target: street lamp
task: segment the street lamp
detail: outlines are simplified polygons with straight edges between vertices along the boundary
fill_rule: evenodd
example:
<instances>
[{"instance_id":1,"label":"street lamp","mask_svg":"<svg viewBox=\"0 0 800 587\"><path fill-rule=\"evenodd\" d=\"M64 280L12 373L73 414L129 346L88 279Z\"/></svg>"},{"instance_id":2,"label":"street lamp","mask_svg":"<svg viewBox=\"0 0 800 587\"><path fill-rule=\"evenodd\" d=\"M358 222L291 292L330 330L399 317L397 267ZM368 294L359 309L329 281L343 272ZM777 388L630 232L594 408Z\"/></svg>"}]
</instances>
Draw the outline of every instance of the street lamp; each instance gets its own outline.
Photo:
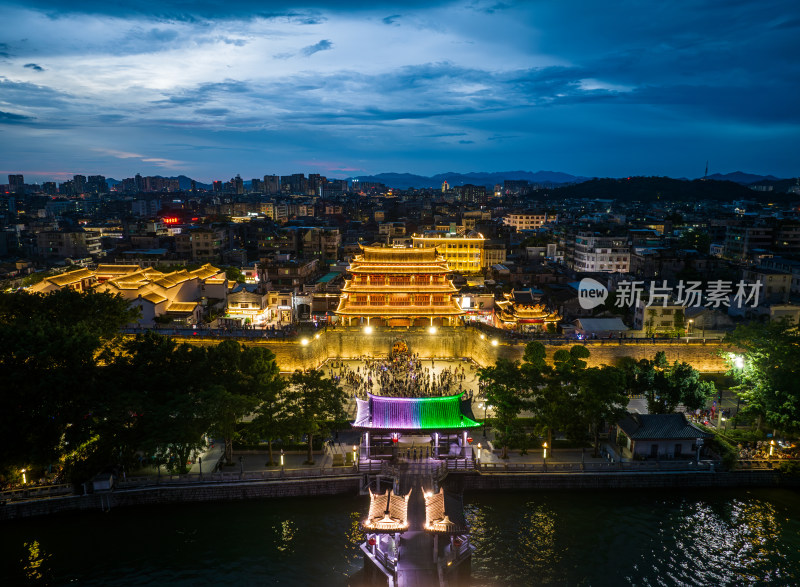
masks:
<instances>
[{"instance_id":1,"label":"street lamp","mask_svg":"<svg viewBox=\"0 0 800 587\"><path fill-rule=\"evenodd\" d=\"M543 446L543 459L546 459L547 457L547 450L548 446L547 442L544 442L542 446Z\"/></svg>"},{"instance_id":2,"label":"street lamp","mask_svg":"<svg viewBox=\"0 0 800 587\"><path fill-rule=\"evenodd\" d=\"M432 335L437 333L437 328L434 326L430 326L428 329L428 333Z\"/></svg>"},{"instance_id":3,"label":"street lamp","mask_svg":"<svg viewBox=\"0 0 800 587\"><path fill-rule=\"evenodd\" d=\"M22 469L21 472L22 473L23 485L27 483L26 476L26 469Z\"/></svg>"},{"instance_id":4,"label":"street lamp","mask_svg":"<svg viewBox=\"0 0 800 587\"><path fill-rule=\"evenodd\" d=\"M202 481L202 456L198 457L199 470L200 478Z\"/></svg>"},{"instance_id":5,"label":"street lamp","mask_svg":"<svg viewBox=\"0 0 800 587\"><path fill-rule=\"evenodd\" d=\"M770 441L770 449L769 456L772 457L773 455L775 443L774 439Z\"/></svg>"},{"instance_id":6,"label":"street lamp","mask_svg":"<svg viewBox=\"0 0 800 587\"><path fill-rule=\"evenodd\" d=\"M280 456L280 465L282 469L284 466L284 451L285 450L281 449Z\"/></svg>"},{"instance_id":7,"label":"street lamp","mask_svg":"<svg viewBox=\"0 0 800 587\"><path fill-rule=\"evenodd\" d=\"M498 346L498 344L499 344L497 339L492 339L491 344L493 346Z\"/></svg>"},{"instance_id":8,"label":"street lamp","mask_svg":"<svg viewBox=\"0 0 800 587\"><path fill-rule=\"evenodd\" d=\"M368 325L364 327L363 332L368 335L373 333L373 327Z\"/></svg>"},{"instance_id":9,"label":"street lamp","mask_svg":"<svg viewBox=\"0 0 800 587\"><path fill-rule=\"evenodd\" d=\"M353 454L353 463L355 467L357 463L357 446L355 445L354 444L352 448Z\"/></svg>"}]
</instances>

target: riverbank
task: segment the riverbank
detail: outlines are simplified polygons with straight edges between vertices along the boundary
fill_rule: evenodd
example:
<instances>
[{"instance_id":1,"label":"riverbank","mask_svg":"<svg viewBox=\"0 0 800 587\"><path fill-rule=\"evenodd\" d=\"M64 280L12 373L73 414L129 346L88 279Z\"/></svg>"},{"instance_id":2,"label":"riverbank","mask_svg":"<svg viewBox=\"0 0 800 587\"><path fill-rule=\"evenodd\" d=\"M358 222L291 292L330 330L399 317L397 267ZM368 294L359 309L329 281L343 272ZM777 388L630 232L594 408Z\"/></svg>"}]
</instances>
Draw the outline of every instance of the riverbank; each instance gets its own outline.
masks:
<instances>
[{"instance_id":1,"label":"riverbank","mask_svg":"<svg viewBox=\"0 0 800 587\"><path fill-rule=\"evenodd\" d=\"M172 504L191 502L218 502L257 499L335 495L356 495L365 484L365 474L343 473L323 477L188 483L134 488L77 496L61 496L43 499L7 503L0 507L0 521L44 516L73 511L107 511L122 507ZM462 471L449 473L442 481L442 485L453 490L469 492L490 492L532 490L608 490L698 488L800 488L800 475L787 475L775 470L741 470L726 472L701 471L689 472L685 471L635 472L630 471L537 473L515 472L488 472Z\"/></svg>"}]
</instances>

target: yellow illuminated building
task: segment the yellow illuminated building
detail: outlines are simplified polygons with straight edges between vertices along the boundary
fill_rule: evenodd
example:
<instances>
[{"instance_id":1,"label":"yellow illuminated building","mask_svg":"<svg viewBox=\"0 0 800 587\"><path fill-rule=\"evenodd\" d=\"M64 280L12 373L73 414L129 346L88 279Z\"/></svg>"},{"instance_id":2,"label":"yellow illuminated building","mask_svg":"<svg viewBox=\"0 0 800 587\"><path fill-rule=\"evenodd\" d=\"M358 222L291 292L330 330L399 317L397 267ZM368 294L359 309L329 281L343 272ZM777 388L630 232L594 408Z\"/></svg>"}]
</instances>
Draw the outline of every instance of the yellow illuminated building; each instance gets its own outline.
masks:
<instances>
[{"instance_id":1,"label":"yellow illuminated building","mask_svg":"<svg viewBox=\"0 0 800 587\"><path fill-rule=\"evenodd\" d=\"M473 231L464 236L460 236L453 234L436 232L412 236L413 248L420 248L435 247L447 262L449 267L454 271L467 274L472 273L479 273L486 265L484 250L485 238L479 233Z\"/></svg>"}]
</instances>

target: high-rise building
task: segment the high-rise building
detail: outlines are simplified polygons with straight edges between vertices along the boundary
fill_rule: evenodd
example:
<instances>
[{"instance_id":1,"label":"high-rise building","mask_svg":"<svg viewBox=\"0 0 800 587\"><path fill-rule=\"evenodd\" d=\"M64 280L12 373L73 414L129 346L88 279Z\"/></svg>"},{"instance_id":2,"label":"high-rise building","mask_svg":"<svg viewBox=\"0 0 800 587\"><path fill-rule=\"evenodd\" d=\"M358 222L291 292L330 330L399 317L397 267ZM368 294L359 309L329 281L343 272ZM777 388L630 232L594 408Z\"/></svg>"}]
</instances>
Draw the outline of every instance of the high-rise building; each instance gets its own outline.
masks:
<instances>
[{"instance_id":1,"label":"high-rise building","mask_svg":"<svg viewBox=\"0 0 800 587\"><path fill-rule=\"evenodd\" d=\"M254 177L251 181L251 185L250 192L253 193L258 193L263 194L265 190L263 181Z\"/></svg>"},{"instance_id":2,"label":"high-rise building","mask_svg":"<svg viewBox=\"0 0 800 587\"><path fill-rule=\"evenodd\" d=\"M16 174L12 175L8 175L9 185L9 191L13 193L24 193L25 187L24 180L24 176L21 174Z\"/></svg>"},{"instance_id":3,"label":"high-rise building","mask_svg":"<svg viewBox=\"0 0 800 587\"><path fill-rule=\"evenodd\" d=\"M79 194L85 193L86 189L86 185L87 181L86 176L82 175L73 175L73 190L76 195Z\"/></svg>"},{"instance_id":4,"label":"high-rise building","mask_svg":"<svg viewBox=\"0 0 800 587\"><path fill-rule=\"evenodd\" d=\"M279 176L275 175L264 175L264 182L266 189L266 195L275 195L279 193L281 188L280 184L280 180Z\"/></svg>"},{"instance_id":5,"label":"high-rise building","mask_svg":"<svg viewBox=\"0 0 800 587\"><path fill-rule=\"evenodd\" d=\"M213 182L213 192L216 193L221 193L223 189L221 180L216 180L214 181Z\"/></svg>"},{"instance_id":6,"label":"high-rise building","mask_svg":"<svg viewBox=\"0 0 800 587\"><path fill-rule=\"evenodd\" d=\"M58 190L56 182L44 182L42 186L42 190L45 194L52 195L56 195Z\"/></svg>"},{"instance_id":7,"label":"high-rise building","mask_svg":"<svg viewBox=\"0 0 800 587\"><path fill-rule=\"evenodd\" d=\"M94 175L88 177L86 184L86 192L89 193L99 194L108 192L108 185L104 176L100 175Z\"/></svg>"}]
</instances>

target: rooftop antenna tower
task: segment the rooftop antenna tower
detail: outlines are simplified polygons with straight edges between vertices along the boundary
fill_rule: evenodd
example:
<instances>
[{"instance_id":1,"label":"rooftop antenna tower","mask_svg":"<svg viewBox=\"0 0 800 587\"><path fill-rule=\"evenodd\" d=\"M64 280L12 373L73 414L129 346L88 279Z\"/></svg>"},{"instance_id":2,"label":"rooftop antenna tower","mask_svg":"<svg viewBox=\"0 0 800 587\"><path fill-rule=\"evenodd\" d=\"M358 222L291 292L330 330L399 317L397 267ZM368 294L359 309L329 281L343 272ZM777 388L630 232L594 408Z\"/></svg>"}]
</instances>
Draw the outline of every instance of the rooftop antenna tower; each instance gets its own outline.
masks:
<instances>
[{"instance_id":1,"label":"rooftop antenna tower","mask_svg":"<svg viewBox=\"0 0 800 587\"><path fill-rule=\"evenodd\" d=\"M704 180L707 179L708 173L708 160L706 163L705 169Z\"/></svg>"}]
</instances>

